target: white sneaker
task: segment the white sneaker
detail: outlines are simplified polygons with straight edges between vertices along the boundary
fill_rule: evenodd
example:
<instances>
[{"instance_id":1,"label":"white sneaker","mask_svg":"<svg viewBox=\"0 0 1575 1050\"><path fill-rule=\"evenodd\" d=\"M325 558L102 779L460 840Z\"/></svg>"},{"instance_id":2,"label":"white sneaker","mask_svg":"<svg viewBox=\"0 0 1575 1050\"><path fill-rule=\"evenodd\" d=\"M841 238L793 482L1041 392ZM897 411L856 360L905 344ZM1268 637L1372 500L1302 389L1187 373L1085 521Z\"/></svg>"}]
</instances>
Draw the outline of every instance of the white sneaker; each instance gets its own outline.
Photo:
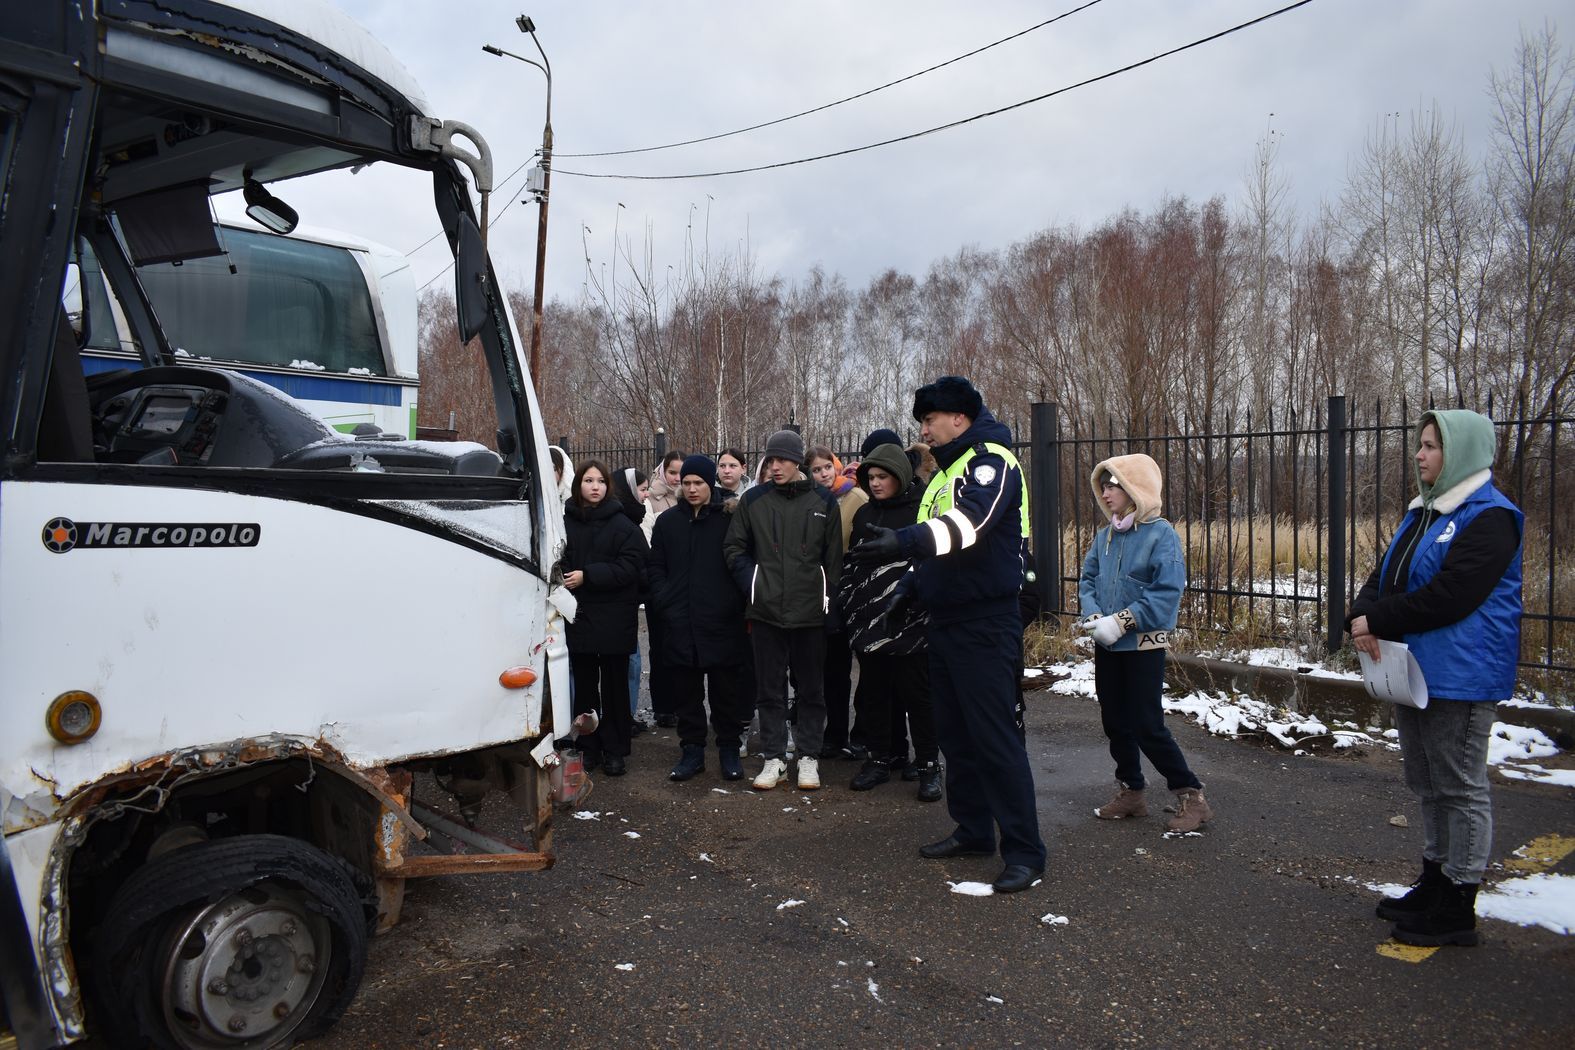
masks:
<instances>
[{"instance_id":1,"label":"white sneaker","mask_svg":"<svg viewBox=\"0 0 1575 1050\"><path fill-rule=\"evenodd\" d=\"M797 785L799 789L804 791L817 790L822 786L818 771L818 762L816 758L806 756L798 759L797 766Z\"/></svg>"},{"instance_id":2,"label":"white sneaker","mask_svg":"<svg viewBox=\"0 0 1575 1050\"><path fill-rule=\"evenodd\" d=\"M762 771L754 780L752 785L755 790L766 791L774 789L785 775L787 767L783 760L775 758L766 759Z\"/></svg>"}]
</instances>

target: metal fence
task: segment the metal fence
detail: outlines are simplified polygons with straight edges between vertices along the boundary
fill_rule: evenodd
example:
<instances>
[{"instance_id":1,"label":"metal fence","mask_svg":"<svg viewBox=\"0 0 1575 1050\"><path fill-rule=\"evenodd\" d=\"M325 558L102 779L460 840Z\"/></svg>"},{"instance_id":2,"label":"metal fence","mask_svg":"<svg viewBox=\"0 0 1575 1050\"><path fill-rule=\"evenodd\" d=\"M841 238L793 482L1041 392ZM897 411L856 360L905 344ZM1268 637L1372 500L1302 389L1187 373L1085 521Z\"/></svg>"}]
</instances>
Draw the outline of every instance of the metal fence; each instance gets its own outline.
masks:
<instances>
[{"instance_id":1,"label":"metal fence","mask_svg":"<svg viewBox=\"0 0 1575 1050\"><path fill-rule=\"evenodd\" d=\"M1063 422L1059 405L1035 403L1030 421L1008 420L1016 439L1012 445L1029 479L1041 608L1052 614L1075 615L1080 565L1102 520L1090 486L1090 474L1102 458L1140 451L1154 457L1164 475L1163 513L1176 527L1186 551L1189 582L1180 623L1204 646L1287 646L1306 658L1319 658L1342 646L1345 611L1374 568L1415 493L1416 409L1330 397L1320 417L1294 412L1204 420L1200 427L1182 428L1169 421L1104 422L1095 427ZM1575 695L1575 572L1564 571L1575 532L1558 527L1558 466L1573 417L1530 417L1517 410L1494 422L1499 446L1495 469L1496 484L1526 513L1524 561L1523 683L1558 696ZM615 469L632 465L651 471L670 446L664 432L644 439L560 441L573 459L601 458ZM846 460L855 458L863 434L805 435L810 444L827 444ZM758 468L765 434L743 450L751 470ZM1492 401L1480 409L1493 417Z\"/></svg>"},{"instance_id":2,"label":"metal fence","mask_svg":"<svg viewBox=\"0 0 1575 1050\"><path fill-rule=\"evenodd\" d=\"M1046 609L1075 612L1078 571L1094 532L1101 524L1089 477L1099 460L1128 452L1147 452L1164 473L1164 512L1181 536L1187 554L1189 585L1180 624L1207 646L1211 638L1229 646L1284 645L1308 657L1320 657L1342 646L1345 612L1381 556L1417 490L1414 462L1418 411L1409 406L1350 405L1345 397L1331 397L1320 419L1295 413L1210 421L1188 433L1171 424L1097 427L1059 426L1057 406L1037 406L1033 443L1054 466L1035 477L1035 490L1046 506L1042 525L1036 520L1039 554ZM1556 515L1560 445L1574 418L1526 416L1494 420L1498 441L1494 481L1525 512L1522 683L1565 697L1575 690L1571 605L1575 593L1563 564L1571 544Z\"/></svg>"}]
</instances>

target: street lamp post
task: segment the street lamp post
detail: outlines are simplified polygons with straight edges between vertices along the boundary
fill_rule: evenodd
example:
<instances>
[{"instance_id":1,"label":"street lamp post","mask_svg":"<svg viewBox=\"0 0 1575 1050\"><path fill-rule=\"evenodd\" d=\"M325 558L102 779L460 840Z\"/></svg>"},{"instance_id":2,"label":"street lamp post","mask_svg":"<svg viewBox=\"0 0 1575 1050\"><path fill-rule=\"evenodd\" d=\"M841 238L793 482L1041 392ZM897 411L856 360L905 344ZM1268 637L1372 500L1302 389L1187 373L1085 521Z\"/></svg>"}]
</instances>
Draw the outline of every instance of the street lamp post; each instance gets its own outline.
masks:
<instances>
[{"instance_id":1,"label":"street lamp post","mask_svg":"<svg viewBox=\"0 0 1575 1050\"><path fill-rule=\"evenodd\" d=\"M515 22L521 32L529 35L541 56L541 62L489 45L484 45L483 50L493 55L510 57L535 67L543 72L547 83L545 120L541 150L542 185L538 194L539 215L529 365L533 384L540 393L540 350L542 329L545 264L553 137L551 120L552 79L550 63L536 36L534 23L528 16L520 15Z\"/></svg>"}]
</instances>

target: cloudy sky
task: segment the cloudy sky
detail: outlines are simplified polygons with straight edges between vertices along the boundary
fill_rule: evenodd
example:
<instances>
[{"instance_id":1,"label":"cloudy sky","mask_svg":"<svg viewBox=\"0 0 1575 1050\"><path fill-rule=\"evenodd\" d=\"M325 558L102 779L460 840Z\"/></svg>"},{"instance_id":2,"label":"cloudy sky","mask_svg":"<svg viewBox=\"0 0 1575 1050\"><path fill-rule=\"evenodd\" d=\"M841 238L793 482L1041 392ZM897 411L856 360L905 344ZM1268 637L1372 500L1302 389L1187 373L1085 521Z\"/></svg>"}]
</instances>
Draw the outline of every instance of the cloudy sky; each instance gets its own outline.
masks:
<instances>
[{"instance_id":1,"label":"cloudy sky","mask_svg":"<svg viewBox=\"0 0 1575 1050\"><path fill-rule=\"evenodd\" d=\"M686 230L692 221L697 254L748 247L760 272L796 280L818 263L858 287L889 266L920 276L932 261L967 245L996 249L1048 225L1093 225L1126 206L1146 211L1168 194L1238 202L1255 145L1271 127L1282 137L1279 161L1300 213L1340 194L1349 161L1386 113L1409 114L1436 104L1476 154L1491 134L1488 71L1510 66L1519 34L1554 22L1564 5L1546 0L1320 0L1234 34L1095 84L945 132L849 156L747 174L662 181L591 179L568 171L671 175L771 164L876 142L1006 106L1127 66L1273 11L1289 0L1107 0L978 55L863 99L769 128L693 146L617 157L574 157L570 154L635 149L731 131L853 95L996 41L1079 6L1084 0L962 4L920 0L715 0L457 0L339 0L348 13L376 34L422 83L437 115L473 124L490 141L500 178L527 160L540 141L545 80L535 69L481 52L484 43L537 57L513 17L531 14L554 71L553 118L557 156L550 209L547 295L574 299L586 284L586 245L596 274L612 266L614 233L660 277L684 261ZM492 206L495 217L513 192L516 201L492 228L492 252L507 285L529 289L534 267L536 208L518 203L518 175ZM417 189L408 208L379 216L380 237L399 250L411 250L434 231L429 192ZM447 260L439 241L414 256L418 282L435 276Z\"/></svg>"}]
</instances>

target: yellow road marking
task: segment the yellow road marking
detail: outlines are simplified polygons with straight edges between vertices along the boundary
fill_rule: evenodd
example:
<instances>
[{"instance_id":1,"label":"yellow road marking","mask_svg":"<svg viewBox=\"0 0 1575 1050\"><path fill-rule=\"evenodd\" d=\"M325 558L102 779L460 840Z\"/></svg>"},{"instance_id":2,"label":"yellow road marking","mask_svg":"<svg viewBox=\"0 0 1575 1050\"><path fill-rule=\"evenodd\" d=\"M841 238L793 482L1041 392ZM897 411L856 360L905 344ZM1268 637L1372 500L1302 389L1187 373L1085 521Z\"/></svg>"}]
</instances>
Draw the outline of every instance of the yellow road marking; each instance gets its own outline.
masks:
<instances>
[{"instance_id":1,"label":"yellow road marking","mask_svg":"<svg viewBox=\"0 0 1575 1050\"><path fill-rule=\"evenodd\" d=\"M1550 834L1535 838L1528 844L1515 851L1512 857L1504 862L1504 867L1509 870L1525 874L1544 872L1550 869L1575 850L1575 838L1556 834Z\"/></svg>"},{"instance_id":2,"label":"yellow road marking","mask_svg":"<svg viewBox=\"0 0 1575 1050\"><path fill-rule=\"evenodd\" d=\"M1436 947L1413 946L1400 943L1392 940L1377 945L1376 949L1377 953L1383 956L1414 964L1423 962L1440 949Z\"/></svg>"}]
</instances>

